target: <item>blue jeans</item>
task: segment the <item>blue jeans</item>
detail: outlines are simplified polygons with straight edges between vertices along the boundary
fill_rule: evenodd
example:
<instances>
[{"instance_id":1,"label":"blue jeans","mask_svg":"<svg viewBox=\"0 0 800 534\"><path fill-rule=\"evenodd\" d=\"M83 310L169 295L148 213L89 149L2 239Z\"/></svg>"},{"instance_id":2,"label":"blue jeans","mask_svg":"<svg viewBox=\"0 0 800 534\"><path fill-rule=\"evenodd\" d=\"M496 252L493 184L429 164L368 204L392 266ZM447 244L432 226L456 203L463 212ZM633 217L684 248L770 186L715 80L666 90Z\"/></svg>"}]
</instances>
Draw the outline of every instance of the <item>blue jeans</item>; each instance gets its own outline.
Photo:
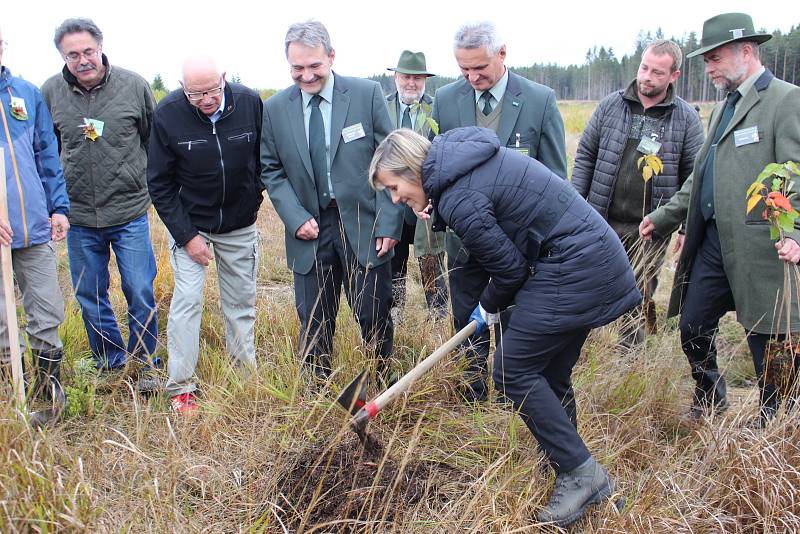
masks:
<instances>
[{"instance_id":1,"label":"blue jeans","mask_svg":"<svg viewBox=\"0 0 800 534\"><path fill-rule=\"evenodd\" d=\"M156 349L157 335L157 314L153 290L153 284L156 273L156 265L149 234L147 213L127 223L103 228L72 226L68 234L68 248L72 283L80 306L91 349L98 366L111 369L124 366L129 354L146 361ZM108 268L111 248L115 254L121 278L121 287L128 304L129 340L125 347L108 295L109 283L109 272ZM158 366L159 362L155 360L153 364Z\"/></svg>"}]
</instances>

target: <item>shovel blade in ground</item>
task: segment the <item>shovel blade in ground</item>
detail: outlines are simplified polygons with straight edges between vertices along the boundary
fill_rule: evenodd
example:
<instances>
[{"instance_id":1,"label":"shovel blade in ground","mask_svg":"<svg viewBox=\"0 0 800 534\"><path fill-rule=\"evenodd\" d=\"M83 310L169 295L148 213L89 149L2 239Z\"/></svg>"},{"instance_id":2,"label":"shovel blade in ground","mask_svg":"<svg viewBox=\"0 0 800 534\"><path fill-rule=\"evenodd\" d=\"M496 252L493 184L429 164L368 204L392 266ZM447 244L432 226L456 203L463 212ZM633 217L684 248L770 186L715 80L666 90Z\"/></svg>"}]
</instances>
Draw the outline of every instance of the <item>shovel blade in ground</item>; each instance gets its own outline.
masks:
<instances>
[{"instance_id":1,"label":"shovel blade in ground","mask_svg":"<svg viewBox=\"0 0 800 534\"><path fill-rule=\"evenodd\" d=\"M408 390L415 381L429 370L445 356L449 354L474 333L477 326L476 321L471 321L469 324L444 343L391 386L371 401L366 400L368 380L367 370L362 371L342 392L336 401L353 416L350 423L352 429L356 432L363 443L366 437L366 426L382 409L401 394Z\"/></svg>"},{"instance_id":2,"label":"shovel blade in ground","mask_svg":"<svg viewBox=\"0 0 800 534\"><path fill-rule=\"evenodd\" d=\"M363 408L367 400L367 389L369 382L369 378L367 370L363 370L360 374L343 389L337 399L338 404L352 415L356 415L361 408Z\"/></svg>"}]
</instances>

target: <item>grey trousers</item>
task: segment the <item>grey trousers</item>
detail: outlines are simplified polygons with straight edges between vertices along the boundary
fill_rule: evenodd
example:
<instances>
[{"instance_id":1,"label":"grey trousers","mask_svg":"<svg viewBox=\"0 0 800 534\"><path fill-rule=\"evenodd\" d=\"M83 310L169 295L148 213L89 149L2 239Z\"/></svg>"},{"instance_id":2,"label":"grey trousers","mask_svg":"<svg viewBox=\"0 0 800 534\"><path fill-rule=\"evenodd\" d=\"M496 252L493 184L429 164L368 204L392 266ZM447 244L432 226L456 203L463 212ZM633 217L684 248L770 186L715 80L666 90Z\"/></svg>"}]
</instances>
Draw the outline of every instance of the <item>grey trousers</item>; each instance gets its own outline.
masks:
<instances>
[{"instance_id":1,"label":"grey trousers","mask_svg":"<svg viewBox=\"0 0 800 534\"><path fill-rule=\"evenodd\" d=\"M254 336L256 287L256 277L258 262L258 242L255 224L223 234L200 233L212 250L217 267L221 306L226 328L226 350L238 365L246 364L252 368L256 366ZM170 236L171 262L174 278L174 289L167 324L168 370L167 393L172 396L195 391L197 386L192 381L199 355L199 346L206 268L193 261L183 248L177 246Z\"/></svg>"},{"instance_id":2,"label":"grey trousers","mask_svg":"<svg viewBox=\"0 0 800 534\"><path fill-rule=\"evenodd\" d=\"M55 248L51 242L24 248L12 250L12 266L16 284L22 296L22 302L27 320L26 332L32 350L42 351L62 348L62 343L58 335L58 326L64 321L64 298L58 282ZM4 313L0 317L0 358L7 354L10 346L10 341ZM5 309L5 296L0 286L0 311ZM24 338L20 330L19 342L22 352L26 350Z\"/></svg>"}]
</instances>

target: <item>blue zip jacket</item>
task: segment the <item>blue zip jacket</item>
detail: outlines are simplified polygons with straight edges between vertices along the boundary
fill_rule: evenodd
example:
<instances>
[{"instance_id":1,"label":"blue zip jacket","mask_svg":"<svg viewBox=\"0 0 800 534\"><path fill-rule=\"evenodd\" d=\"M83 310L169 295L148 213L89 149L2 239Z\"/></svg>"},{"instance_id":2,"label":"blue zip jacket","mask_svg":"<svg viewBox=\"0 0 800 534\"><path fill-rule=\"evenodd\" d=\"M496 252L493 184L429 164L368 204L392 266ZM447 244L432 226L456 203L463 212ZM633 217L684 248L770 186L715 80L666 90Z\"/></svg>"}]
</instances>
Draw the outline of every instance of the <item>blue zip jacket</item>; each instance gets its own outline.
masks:
<instances>
[{"instance_id":1,"label":"blue zip jacket","mask_svg":"<svg viewBox=\"0 0 800 534\"><path fill-rule=\"evenodd\" d=\"M24 248L49 242L51 238L50 215L54 213L68 215L70 207L62 168L60 164L57 141L51 116L40 92L33 84L12 75L7 67L0 67L0 103L2 107L0 146L4 152L7 194L10 223L13 231L12 249ZM23 100L27 118L23 119L13 117L11 102L12 97Z\"/></svg>"}]
</instances>

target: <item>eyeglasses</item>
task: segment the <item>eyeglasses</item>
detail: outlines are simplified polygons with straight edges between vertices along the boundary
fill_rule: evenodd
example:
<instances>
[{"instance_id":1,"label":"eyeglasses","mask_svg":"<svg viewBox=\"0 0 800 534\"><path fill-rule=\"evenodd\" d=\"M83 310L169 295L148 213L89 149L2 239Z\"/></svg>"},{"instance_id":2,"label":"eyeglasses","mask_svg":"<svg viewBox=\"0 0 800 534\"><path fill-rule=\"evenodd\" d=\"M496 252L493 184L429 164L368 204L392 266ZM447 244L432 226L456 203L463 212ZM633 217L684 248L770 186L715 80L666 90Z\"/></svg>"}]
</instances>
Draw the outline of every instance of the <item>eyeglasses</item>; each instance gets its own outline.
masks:
<instances>
[{"instance_id":1,"label":"eyeglasses","mask_svg":"<svg viewBox=\"0 0 800 534\"><path fill-rule=\"evenodd\" d=\"M222 79L220 79L220 85L215 88L200 92L190 92L184 91L184 93L190 102L199 102L203 100L206 96L210 97L214 97L219 96L222 92L224 88L224 83Z\"/></svg>"},{"instance_id":2,"label":"eyeglasses","mask_svg":"<svg viewBox=\"0 0 800 534\"><path fill-rule=\"evenodd\" d=\"M68 63L75 63L79 61L83 57L87 59L87 60L97 55L100 50L92 49L87 49L82 52L71 52L65 55L64 58Z\"/></svg>"}]
</instances>

